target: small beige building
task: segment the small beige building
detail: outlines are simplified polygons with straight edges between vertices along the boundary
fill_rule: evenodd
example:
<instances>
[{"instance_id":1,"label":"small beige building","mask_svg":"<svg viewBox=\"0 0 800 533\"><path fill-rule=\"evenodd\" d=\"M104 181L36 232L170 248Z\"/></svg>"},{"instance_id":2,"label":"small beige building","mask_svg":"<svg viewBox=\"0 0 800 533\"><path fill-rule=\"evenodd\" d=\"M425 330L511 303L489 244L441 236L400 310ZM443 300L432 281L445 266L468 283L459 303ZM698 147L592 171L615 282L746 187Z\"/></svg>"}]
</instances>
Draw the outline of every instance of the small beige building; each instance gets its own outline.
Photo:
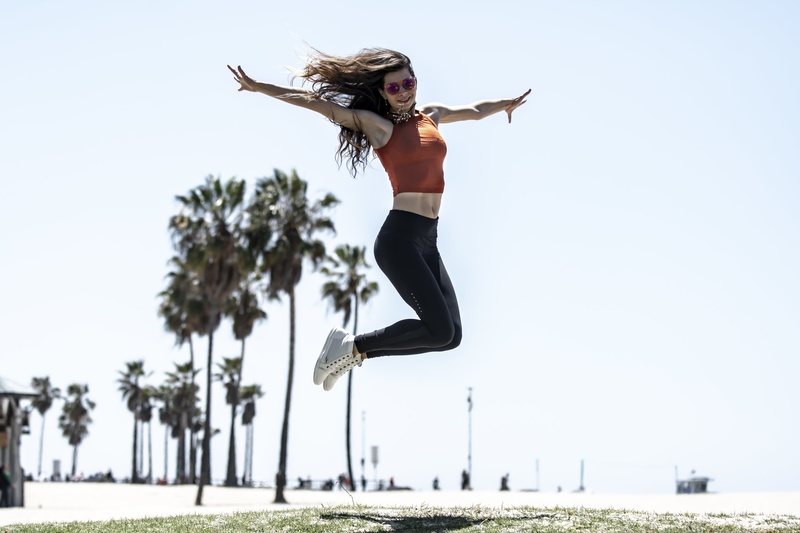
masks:
<instances>
[{"instance_id":1,"label":"small beige building","mask_svg":"<svg viewBox=\"0 0 800 533\"><path fill-rule=\"evenodd\" d=\"M30 411L30 400L38 396L32 388L15 383L8 379L0 377L0 465L5 465L12 479L13 487L10 493L11 507L20 507L24 505L24 477L20 460L20 453L21 435L29 432L28 425L28 415Z\"/></svg>"}]
</instances>

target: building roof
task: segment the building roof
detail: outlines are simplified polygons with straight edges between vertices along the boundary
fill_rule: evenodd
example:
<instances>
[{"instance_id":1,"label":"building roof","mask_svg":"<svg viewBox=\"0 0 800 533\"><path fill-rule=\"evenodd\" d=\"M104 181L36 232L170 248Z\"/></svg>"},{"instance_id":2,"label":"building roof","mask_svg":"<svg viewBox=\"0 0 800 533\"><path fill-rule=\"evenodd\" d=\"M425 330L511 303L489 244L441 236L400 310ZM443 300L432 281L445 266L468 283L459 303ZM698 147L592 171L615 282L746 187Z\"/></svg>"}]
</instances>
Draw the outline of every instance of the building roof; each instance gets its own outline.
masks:
<instances>
[{"instance_id":1,"label":"building roof","mask_svg":"<svg viewBox=\"0 0 800 533\"><path fill-rule=\"evenodd\" d=\"M6 378L0 376L0 397L31 398L39 396L39 394L32 388L28 386L22 385Z\"/></svg>"}]
</instances>

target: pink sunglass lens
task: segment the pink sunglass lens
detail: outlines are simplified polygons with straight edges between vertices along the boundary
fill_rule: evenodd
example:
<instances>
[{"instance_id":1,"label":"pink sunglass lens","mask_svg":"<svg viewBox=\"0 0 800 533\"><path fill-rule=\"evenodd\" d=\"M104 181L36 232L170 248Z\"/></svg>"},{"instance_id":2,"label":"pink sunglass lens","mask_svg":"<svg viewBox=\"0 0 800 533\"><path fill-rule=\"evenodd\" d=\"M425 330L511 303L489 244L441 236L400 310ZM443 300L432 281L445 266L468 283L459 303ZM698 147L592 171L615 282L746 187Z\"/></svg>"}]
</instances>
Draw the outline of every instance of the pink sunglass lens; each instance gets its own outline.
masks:
<instances>
[{"instance_id":1,"label":"pink sunglass lens","mask_svg":"<svg viewBox=\"0 0 800 533\"><path fill-rule=\"evenodd\" d=\"M407 78L400 83L402 84L394 83L390 83L386 85L386 92L391 95L395 95L399 93L401 85L405 90L409 91L415 88L416 82L415 78Z\"/></svg>"}]
</instances>

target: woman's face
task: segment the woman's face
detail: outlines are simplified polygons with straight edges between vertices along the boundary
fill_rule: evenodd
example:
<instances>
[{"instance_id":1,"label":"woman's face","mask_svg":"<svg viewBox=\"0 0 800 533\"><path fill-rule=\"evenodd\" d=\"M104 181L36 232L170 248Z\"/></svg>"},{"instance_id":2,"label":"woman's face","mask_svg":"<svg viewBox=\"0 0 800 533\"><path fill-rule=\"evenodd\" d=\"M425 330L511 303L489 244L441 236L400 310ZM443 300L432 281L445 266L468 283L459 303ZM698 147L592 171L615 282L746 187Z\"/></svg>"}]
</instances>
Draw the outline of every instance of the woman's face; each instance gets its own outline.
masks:
<instances>
[{"instance_id":1,"label":"woman's face","mask_svg":"<svg viewBox=\"0 0 800 533\"><path fill-rule=\"evenodd\" d=\"M380 90L381 95L389 102L390 107L394 110L401 109L408 112L414 106L416 99L416 78L412 76L408 68L404 69L386 74L383 81L383 86Z\"/></svg>"}]
</instances>

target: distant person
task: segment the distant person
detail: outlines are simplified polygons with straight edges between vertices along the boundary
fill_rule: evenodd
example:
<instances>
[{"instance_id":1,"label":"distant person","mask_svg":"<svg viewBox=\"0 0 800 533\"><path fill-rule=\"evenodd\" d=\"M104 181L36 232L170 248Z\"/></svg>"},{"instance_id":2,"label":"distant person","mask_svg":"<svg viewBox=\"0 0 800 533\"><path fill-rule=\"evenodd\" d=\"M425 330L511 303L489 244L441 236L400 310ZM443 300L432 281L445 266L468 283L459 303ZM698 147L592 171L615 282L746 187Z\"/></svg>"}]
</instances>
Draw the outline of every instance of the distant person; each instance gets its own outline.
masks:
<instances>
[{"instance_id":1,"label":"distant person","mask_svg":"<svg viewBox=\"0 0 800 533\"><path fill-rule=\"evenodd\" d=\"M0 469L0 507L11 507L11 501L10 492L13 487L12 479L6 465L4 463Z\"/></svg>"},{"instance_id":2,"label":"distant person","mask_svg":"<svg viewBox=\"0 0 800 533\"><path fill-rule=\"evenodd\" d=\"M500 491L509 491L509 484L508 486L509 478L509 474L507 474L501 478L501 482Z\"/></svg>"},{"instance_id":3,"label":"distant person","mask_svg":"<svg viewBox=\"0 0 800 533\"><path fill-rule=\"evenodd\" d=\"M436 491L440 490L439 480L438 476L434 478L433 483L433 490Z\"/></svg>"},{"instance_id":4,"label":"distant person","mask_svg":"<svg viewBox=\"0 0 800 533\"><path fill-rule=\"evenodd\" d=\"M416 319L406 319L368 333L355 336L338 327L329 332L313 371L313 382L328 392L342 375L369 358L410 355L450 350L460 345L462 334L461 318L455 291L438 250L437 235L439 213L445 186L443 166L447 148L439 129L439 124L482 119L504 111L510 124L513 111L525 103L530 90L515 98L478 101L467 105L447 105L440 103L417 104L418 80L408 57L396 51L379 48L369 48L348 56L329 55L315 50L296 77L310 84L310 89L256 81L248 76L241 67L235 69L228 65L240 90L259 93L319 113L340 127L336 158L340 163L344 160L353 176L366 167L371 154L376 155L387 172L393 191L392 207L375 241L374 254L377 264L416 315ZM485 178L479 187L498 187Z\"/></svg>"},{"instance_id":5,"label":"distant person","mask_svg":"<svg viewBox=\"0 0 800 533\"><path fill-rule=\"evenodd\" d=\"M471 490L471 485L470 474L466 471L468 470L463 470L462 473L461 490Z\"/></svg>"},{"instance_id":6,"label":"distant person","mask_svg":"<svg viewBox=\"0 0 800 533\"><path fill-rule=\"evenodd\" d=\"M361 481L362 491L365 492L366 492L367 486L367 482L366 478L362 475L361 477Z\"/></svg>"}]
</instances>

